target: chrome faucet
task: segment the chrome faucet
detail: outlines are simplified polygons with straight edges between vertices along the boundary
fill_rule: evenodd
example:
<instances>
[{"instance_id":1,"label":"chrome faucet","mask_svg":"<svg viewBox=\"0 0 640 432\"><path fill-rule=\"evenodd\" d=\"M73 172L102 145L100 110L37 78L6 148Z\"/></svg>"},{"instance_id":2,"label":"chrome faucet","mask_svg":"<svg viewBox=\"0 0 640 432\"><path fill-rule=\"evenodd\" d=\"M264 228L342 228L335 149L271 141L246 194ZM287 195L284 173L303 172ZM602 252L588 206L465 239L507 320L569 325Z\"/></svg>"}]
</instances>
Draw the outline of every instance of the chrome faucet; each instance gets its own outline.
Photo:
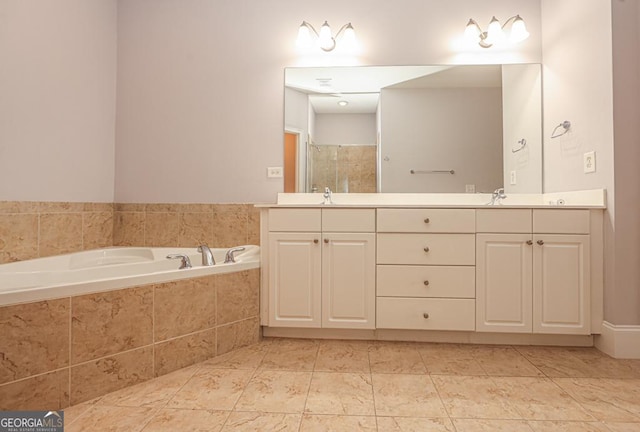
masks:
<instances>
[{"instance_id":1,"label":"chrome faucet","mask_svg":"<svg viewBox=\"0 0 640 432\"><path fill-rule=\"evenodd\" d=\"M504 188L497 188L492 194L491 201L488 205L500 205L501 203L500 201L507 198L507 196L505 193Z\"/></svg>"},{"instance_id":2,"label":"chrome faucet","mask_svg":"<svg viewBox=\"0 0 640 432\"><path fill-rule=\"evenodd\" d=\"M236 263L234 254L237 252L244 251L246 247L236 247L229 249L226 253L224 263Z\"/></svg>"},{"instance_id":3,"label":"chrome faucet","mask_svg":"<svg viewBox=\"0 0 640 432\"><path fill-rule=\"evenodd\" d=\"M181 259L181 263L179 267L179 269L187 269L192 268L192 266L190 260L188 256L184 254L170 254L165 257L168 259Z\"/></svg>"},{"instance_id":4,"label":"chrome faucet","mask_svg":"<svg viewBox=\"0 0 640 432\"><path fill-rule=\"evenodd\" d=\"M325 205L330 204L332 204L332 193L329 187L325 187L325 190L323 195L324 199L324 203Z\"/></svg>"},{"instance_id":5,"label":"chrome faucet","mask_svg":"<svg viewBox=\"0 0 640 432\"><path fill-rule=\"evenodd\" d=\"M199 246L198 245L197 252L201 252L202 256L202 265L205 266L212 266L216 264L214 259L213 254L209 247L204 244Z\"/></svg>"}]
</instances>

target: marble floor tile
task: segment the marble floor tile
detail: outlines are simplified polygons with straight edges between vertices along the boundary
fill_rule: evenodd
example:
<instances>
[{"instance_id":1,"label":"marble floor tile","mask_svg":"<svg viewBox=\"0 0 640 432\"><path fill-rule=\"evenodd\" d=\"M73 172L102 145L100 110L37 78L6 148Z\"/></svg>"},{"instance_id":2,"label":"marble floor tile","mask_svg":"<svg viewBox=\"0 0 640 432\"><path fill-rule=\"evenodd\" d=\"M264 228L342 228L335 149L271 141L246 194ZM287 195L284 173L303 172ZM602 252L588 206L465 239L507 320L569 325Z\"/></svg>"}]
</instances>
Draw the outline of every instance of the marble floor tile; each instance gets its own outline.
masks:
<instances>
[{"instance_id":1,"label":"marble floor tile","mask_svg":"<svg viewBox=\"0 0 640 432\"><path fill-rule=\"evenodd\" d=\"M391 432L457 432L451 421L447 418L438 418L432 419L428 418L406 417L377 417L378 431Z\"/></svg>"},{"instance_id":2,"label":"marble floor tile","mask_svg":"<svg viewBox=\"0 0 640 432\"><path fill-rule=\"evenodd\" d=\"M300 427L300 432L325 432L329 431L336 432L348 432L369 431L374 432L378 430L376 424L376 418L372 416L347 416L325 415L314 415L304 414Z\"/></svg>"},{"instance_id":3,"label":"marble floor tile","mask_svg":"<svg viewBox=\"0 0 640 432\"><path fill-rule=\"evenodd\" d=\"M260 365L270 346L270 343L260 343L252 345L232 351L227 353L213 358L202 363L204 365L219 368L242 369L255 369Z\"/></svg>"},{"instance_id":4,"label":"marble floor tile","mask_svg":"<svg viewBox=\"0 0 640 432\"><path fill-rule=\"evenodd\" d=\"M279 371L263 370L257 372L246 387L234 409L240 411L255 411L289 413L302 413L304 408L309 389L312 372Z\"/></svg>"},{"instance_id":5,"label":"marble floor tile","mask_svg":"<svg viewBox=\"0 0 640 432\"><path fill-rule=\"evenodd\" d=\"M326 341L320 341L318 353L314 371L341 372L353 372L370 373L369 356L368 350L371 343L364 341L335 341L330 340Z\"/></svg>"},{"instance_id":6,"label":"marble floor tile","mask_svg":"<svg viewBox=\"0 0 640 432\"><path fill-rule=\"evenodd\" d=\"M451 418L498 419L523 419L518 411L510 403L505 393L495 383L491 377L456 376L434 375L432 379L446 409Z\"/></svg>"},{"instance_id":7,"label":"marble floor tile","mask_svg":"<svg viewBox=\"0 0 640 432\"><path fill-rule=\"evenodd\" d=\"M162 409L153 416L153 419L141 430L144 432L173 432L178 431L201 432L219 432L227 419L229 415L228 411L197 410L185 409Z\"/></svg>"},{"instance_id":8,"label":"marble floor tile","mask_svg":"<svg viewBox=\"0 0 640 432\"><path fill-rule=\"evenodd\" d=\"M522 347L515 347L515 349L531 362L531 363L548 377L591 377L594 372L593 368L578 357L572 355L570 351L562 347L551 347L526 346Z\"/></svg>"},{"instance_id":9,"label":"marble floor tile","mask_svg":"<svg viewBox=\"0 0 640 432\"><path fill-rule=\"evenodd\" d=\"M271 370L311 371L313 371L318 349L318 342L314 340L278 339L274 339L260 365L260 369Z\"/></svg>"},{"instance_id":10,"label":"marble floor tile","mask_svg":"<svg viewBox=\"0 0 640 432\"><path fill-rule=\"evenodd\" d=\"M530 421L529 424L534 432L610 432L610 429L603 424L598 422L576 422L554 421Z\"/></svg>"},{"instance_id":11,"label":"marble floor tile","mask_svg":"<svg viewBox=\"0 0 640 432\"><path fill-rule=\"evenodd\" d=\"M453 421L457 432L533 432L531 428L525 420L503 420L481 419L454 419Z\"/></svg>"},{"instance_id":12,"label":"marble floor tile","mask_svg":"<svg viewBox=\"0 0 640 432\"><path fill-rule=\"evenodd\" d=\"M80 417L91 409L95 404L99 402L100 398L97 398L92 400L88 401L72 406L63 409L64 413L64 418L65 426L68 426Z\"/></svg>"},{"instance_id":13,"label":"marble floor tile","mask_svg":"<svg viewBox=\"0 0 640 432\"><path fill-rule=\"evenodd\" d=\"M187 382L198 370L198 366L191 366L145 382L110 393L101 398L98 404L102 405L158 408L163 407Z\"/></svg>"},{"instance_id":14,"label":"marble floor tile","mask_svg":"<svg viewBox=\"0 0 640 432\"><path fill-rule=\"evenodd\" d=\"M640 422L635 422L631 423L627 422L605 422L605 424L611 432L636 432L640 431Z\"/></svg>"},{"instance_id":15,"label":"marble floor tile","mask_svg":"<svg viewBox=\"0 0 640 432\"><path fill-rule=\"evenodd\" d=\"M392 374L372 374L375 407L377 416L399 416L436 418L447 417L447 413L430 377L426 375Z\"/></svg>"},{"instance_id":16,"label":"marble floor tile","mask_svg":"<svg viewBox=\"0 0 640 432\"><path fill-rule=\"evenodd\" d=\"M234 406L253 374L252 370L219 369L210 367L201 367L191 378L171 399L166 408L203 409L226 410L232 410Z\"/></svg>"},{"instance_id":17,"label":"marble floor tile","mask_svg":"<svg viewBox=\"0 0 640 432\"><path fill-rule=\"evenodd\" d=\"M531 420L558 420L581 421L591 421L596 420L584 410L569 394L560 388L548 378L518 377L495 377L493 381L504 395L508 398L509 404L516 409L521 418Z\"/></svg>"},{"instance_id":18,"label":"marble floor tile","mask_svg":"<svg viewBox=\"0 0 640 432\"><path fill-rule=\"evenodd\" d=\"M389 373L412 374L426 374L427 370L418 351L417 346L413 344L387 342L372 344L369 350L369 356L371 371L373 373Z\"/></svg>"},{"instance_id":19,"label":"marble floor tile","mask_svg":"<svg viewBox=\"0 0 640 432\"><path fill-rule=\"evenodd\" d=\"M152 419L157 411L156 409L145 407L128 407L98 406L96 405L73 422L69 426L65 426L65 432L136 432L141 431L148 421Z\"/></svg>"},{"instance_id":20,"label":"marble floor tile","mask_svg":"<svg viewBox=\"0 0 640 432\"><path fill-rule=\"evenodd\" d=\"M469 345L447 344L426 344L419 347L418 350L426 366L428 373L432 374L451 375L474 375L481 376L487 374L473 355L473 346Z\"/></svg>"},{"instance_id":21,"label":"marble floor tile","mask_svg":"<svg viewBox=\"0 0 640 432\"><path fill-rule=\"evenodd\" d=\"M301 419L301 414L268 413L254 412L232 412L229 417L222 431L225 432L249 432L260 431L297 432Z\"/></svg>"},{"instance_id":22,"label":"marble floor tile","mask_svg":"<svg viewBox=\"0 0 640 432\"><path fill-rule=\"evenodd\" d=\"M305 413L314 414L357 415L375 415L371 378L370 374L313 372L309 392L306 403Z\"/></svg>"},{"instance_id":23,"label":"marble floor tile","mask_svg":"<svg viewBox=\"0 0 640 432\"><path fill-rule=\"evenodd\" d=\"M536 377L542 377L544 374L515 349L509 346L504 347L488 346L478 346L471 351L474 358L480 365L487 375L492 376L506 376L523 377L527 376Z\"/></svg>"},{"instance_id":24,"label":"marble floor tile","mask_svg":"<svg viewBox=\"0 0 640 432\"><path fill-rule=\"evenodd\" d=\"M555 382L572 397L595 418L602 421L621 422L640 422L640 380L634 379L623 380L619 379L573 378L553 378Z\"/></svg>"}]
</instances>

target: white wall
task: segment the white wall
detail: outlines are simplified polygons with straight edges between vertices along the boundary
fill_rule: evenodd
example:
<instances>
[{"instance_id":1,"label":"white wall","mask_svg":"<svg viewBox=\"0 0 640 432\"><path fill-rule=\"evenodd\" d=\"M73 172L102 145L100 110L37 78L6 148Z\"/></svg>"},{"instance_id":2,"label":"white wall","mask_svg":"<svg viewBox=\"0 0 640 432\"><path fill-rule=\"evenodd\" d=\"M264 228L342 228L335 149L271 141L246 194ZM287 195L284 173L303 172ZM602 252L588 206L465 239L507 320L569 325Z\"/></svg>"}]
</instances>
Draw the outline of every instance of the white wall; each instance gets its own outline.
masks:
<instances>
[{"instance_id":1,"label":"white wall","mask_svg":"<svg viewBox=\"0 0 640 432\"><path fill-rule=\"evenodd\" d=\"M1 0L0 5L0 200L67 201L113 202L114 196L115 104L116 80L116 0L87 1L83 0Z\"/></svg>"},{"instance_id":2,"label":"white wall","mask_svg":"<svg viewBox=\"0 0 640 432\"><path fill-rule=\"evenodd\" d=\"M266 167L282 165L283 95L284 68L288 66L344 64L364 64L368 65L527 62L540 62L540 13L538 0L490 0L479 2L468 0L400 0L392 2L384 0L328 0L320 3L285 0L266 2L262 0L121 0L118 5L118 68L116 180L116 202L272 202L282 187L281 181L266 178ZM351 21L363 48L358 58L341 59L331 55L316 59L300 58L295 51L297 28L304 19L317 26L327 19L334 29ZM532 34L515 52L460 49L458 43L470 16L486 24L494 14L503 20L517 12L524 17ZM229 178L234 179L234 187L227 187Z\"/></svg>"},{"instance_id":3,"label":"white wall","mask_svg":"<svg viewBox=\"0 0 640 432\"><path fill-rule=\"evenodd\" d=\"M503 184L507 193L542 193L542 103L541 99L542 89L541 65L506 65L502 67L503 129L504 146L503 151L504 175ZM512 186L510 174L513 170L516 175L516 184ZM519 143L522 139L526 140L526 144L520 151L512 152L522 147Z\"/></svg>"},{"instance_id":4,"label":"white wall","mask_svg":"<svg viewBox=\"0 0 640 432\"><path fill-rule=\"evenodd\" d=\"M314 143L321 145L376 145L376 118L375 114L316 114L315 121L315 134Z\"/></svg>"},{"instance_id":5,"label":"white wall","mask_svg":"<svg viewBox=\"0 0 640 432\"><path fill-rule=\"evenodd\" d=\"M489 192L503 185L503 162L502 111L501 88L437 88L415 89L382 89L380 99L380 107L385 112L381 120L381 192L451 192L464 193L466 184L474 184L477 191ZM454 170L456 174L409 174L411 170Z\"/></svg>"}]
</instances>

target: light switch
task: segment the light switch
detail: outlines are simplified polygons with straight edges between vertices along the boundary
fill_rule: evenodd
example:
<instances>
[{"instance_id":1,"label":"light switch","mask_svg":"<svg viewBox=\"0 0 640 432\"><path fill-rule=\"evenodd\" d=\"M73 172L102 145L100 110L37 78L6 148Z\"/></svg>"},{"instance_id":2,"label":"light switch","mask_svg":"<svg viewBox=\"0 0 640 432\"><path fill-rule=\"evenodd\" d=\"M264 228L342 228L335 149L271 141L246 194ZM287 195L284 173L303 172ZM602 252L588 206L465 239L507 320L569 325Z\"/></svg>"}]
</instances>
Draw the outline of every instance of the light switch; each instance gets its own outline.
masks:
<instances>
[{"instance_id":1,"label":"light switch","mask_svg":"<svg viewBox=\"0 0 640 432\"><path fill-rule=\"evenodd\" d=\"M516 172L517 171L514 170L510 171L510 185L516 185L517 183L517 177Z\"/></svg>"},{"instance_id":2,"label":"light switch","mask_svg":"<svg viewBox=\"0 0 640 432\"><path fill-rule=\"evenodd\" d=\"M281 167L268 167L267 170L267 177L270 178L282 178L283 176L283 168Z\"/></svg>"}]
</instances>

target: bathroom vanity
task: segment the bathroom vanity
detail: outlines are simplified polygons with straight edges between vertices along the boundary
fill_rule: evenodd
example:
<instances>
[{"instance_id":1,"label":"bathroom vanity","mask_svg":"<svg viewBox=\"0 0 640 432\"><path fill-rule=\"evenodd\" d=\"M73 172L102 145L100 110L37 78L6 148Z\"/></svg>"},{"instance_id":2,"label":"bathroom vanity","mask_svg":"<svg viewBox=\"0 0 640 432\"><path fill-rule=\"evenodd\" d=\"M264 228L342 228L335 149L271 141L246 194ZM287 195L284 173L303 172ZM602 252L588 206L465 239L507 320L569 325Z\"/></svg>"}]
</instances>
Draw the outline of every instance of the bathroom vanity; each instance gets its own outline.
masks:
<instances>
[{"instance_id":1,"label":"bathroom vanity","mask_svg":"<svg viewBox=\"0 0 640 432\"><path fill-rule=\"evenodd\" d=\"M602 267L604 190L549 195L535 194L508 197L502 205L486 206L487 198L477 194L334 194L332 204L324 205L321 194L280 194L277 204L261 206L262 266L262 322L264 333L271 336L321 337L488 342L525 342L584 344L600 331L602 320Z\"/></svg>"}]
</instances>

